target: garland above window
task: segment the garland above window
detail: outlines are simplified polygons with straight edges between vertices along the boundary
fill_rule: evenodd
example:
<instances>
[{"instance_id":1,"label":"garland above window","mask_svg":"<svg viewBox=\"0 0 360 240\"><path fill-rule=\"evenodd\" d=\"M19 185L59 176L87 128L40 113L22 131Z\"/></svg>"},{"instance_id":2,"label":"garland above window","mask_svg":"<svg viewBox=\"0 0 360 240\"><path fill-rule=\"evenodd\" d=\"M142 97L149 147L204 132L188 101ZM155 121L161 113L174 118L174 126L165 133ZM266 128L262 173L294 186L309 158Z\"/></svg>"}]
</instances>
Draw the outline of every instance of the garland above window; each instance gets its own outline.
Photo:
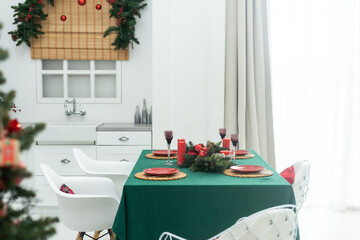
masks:
<instances>
[{"instance_id":1,"label":"garland above window","mask_svg":"<svg viewBox=\"0 0 360 240\"><path fill-rule=\"evenodd\" d=\"M104 38L108 36L112 33L116 33L117 35L112 45L114 46L115 50L120 49L125 49L133 42L139 44L138 40L135 36L136 17L141 18L140 10L146 7L147 4L142 0L106 0L112 6L109 11L110 17L116 18L116 26L111 26L105 31L103 36ZM41 22L47 19L48 15L43 12L44 5L43 1L47 1L52 6L54 6L54 0L25 0L25 2L12 7L15 11L13 24L17 26L16 30L9 32L14 42L15 40L17 47L23 43L31 47L31 38L38 39L39 34L45 34L41 30L42 27ZM81 6L86 4L86 0L73 0L78 2ZM60 21L66 21L66 16L62 15ZM101 11L101 5L97 4L96 9Z\"/></svg>"}]
</instances>

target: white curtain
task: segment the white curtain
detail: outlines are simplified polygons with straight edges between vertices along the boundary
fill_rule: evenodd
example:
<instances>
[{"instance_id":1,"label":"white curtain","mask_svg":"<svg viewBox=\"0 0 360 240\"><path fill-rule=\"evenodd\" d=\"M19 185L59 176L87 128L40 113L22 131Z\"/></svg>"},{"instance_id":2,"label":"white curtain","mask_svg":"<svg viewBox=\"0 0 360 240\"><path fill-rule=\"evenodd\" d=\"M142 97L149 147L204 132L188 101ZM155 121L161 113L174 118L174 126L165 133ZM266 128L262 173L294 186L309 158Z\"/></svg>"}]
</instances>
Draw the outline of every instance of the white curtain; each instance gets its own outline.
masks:
<instances>
[{"instance_id":1,"label":"white curtain","mask_svg":"<svg viewBox=\"0 0 360 240\"><path fill-rule=\"evenodd\" d=\"M226 13L226 54L225 77L225 126L228 130L228 136L231 133L240 133L239 147L255 150L275 168L272 114L271 88L270 75L267 18L267 1L261 0L227 0Z\"/></svg>"},{"instance_id":2,"label":"white curtain","mask_svg":"<svg viewBox=\"0 0 360 240\"><path fill-rule=\"evenodd\" d=\"M270 43L273 96L274 124L277 166L279 171L299 160L308 159L312 165L309 195L306 204L317 204L341 210L348 209L359 209L360 205L360 101L360 0L277 0L269 2L270 38Z\"/></svg>"}]
</instances>

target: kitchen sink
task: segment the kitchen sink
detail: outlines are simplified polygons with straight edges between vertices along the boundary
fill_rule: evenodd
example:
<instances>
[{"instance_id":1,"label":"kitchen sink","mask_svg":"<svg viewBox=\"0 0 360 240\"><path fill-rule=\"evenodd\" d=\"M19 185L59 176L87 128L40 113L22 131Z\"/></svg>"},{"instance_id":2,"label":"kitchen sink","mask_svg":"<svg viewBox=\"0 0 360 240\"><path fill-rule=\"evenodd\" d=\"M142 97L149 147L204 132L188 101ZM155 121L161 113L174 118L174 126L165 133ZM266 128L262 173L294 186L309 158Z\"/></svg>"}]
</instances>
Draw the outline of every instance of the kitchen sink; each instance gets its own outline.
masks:
<instances>
[{"instance_id":1,"label":"kitchen sink","mask_svg":"<svg viewBox=\"0 0 360 240\"><path fill-rule=\"evenodd\" d=\"M50 143L56 144L67 143L67 144L71 143L86 144L93 142L94 143L96 139L96 128L102 123L86 122L46 122L46 127L44 131L39 134L36 138L37 144L43 144L41 143L52 144Z\"/></svg>"}]
</instances>

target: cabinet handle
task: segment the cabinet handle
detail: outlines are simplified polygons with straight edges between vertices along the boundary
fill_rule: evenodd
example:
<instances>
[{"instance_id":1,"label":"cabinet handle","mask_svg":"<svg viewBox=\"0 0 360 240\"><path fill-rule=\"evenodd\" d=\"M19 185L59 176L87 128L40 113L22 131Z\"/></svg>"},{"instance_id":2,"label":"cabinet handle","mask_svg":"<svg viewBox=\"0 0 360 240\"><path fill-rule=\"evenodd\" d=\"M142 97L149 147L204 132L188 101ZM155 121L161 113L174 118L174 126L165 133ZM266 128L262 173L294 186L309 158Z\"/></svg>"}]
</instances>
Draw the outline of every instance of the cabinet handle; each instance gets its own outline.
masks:
<instances>
[{"instance_id":1,"label":"cabinet handle","mask_svg":"<svg viewBox=\"0 0 360 240\"><path fill-rule=\"evenodd\" d=\"M121 159L120 162L129 162L129 160L125 159Z\"/></svg>"},{"instance_id":2,"label":"cabinet handle","mask_svg":"<svg viewBox=\"0 0 360 240\"><path fill-rule=\"evenodd\" d=\"M64 163L66 164L71 162L71 160L67 159L63 159L59 162Z\"/></svg>"},{"instance_id":3,"label":"cabinet handle","mask_svg":"<svg viewBox=\"0 0 360 240\"><path fill-rule=\"evenodd\" d=\"M128 137L122 136L124 137L120 137L119 140L122 141L128 141L130 139Z\"/></svg>"}]
</instances>

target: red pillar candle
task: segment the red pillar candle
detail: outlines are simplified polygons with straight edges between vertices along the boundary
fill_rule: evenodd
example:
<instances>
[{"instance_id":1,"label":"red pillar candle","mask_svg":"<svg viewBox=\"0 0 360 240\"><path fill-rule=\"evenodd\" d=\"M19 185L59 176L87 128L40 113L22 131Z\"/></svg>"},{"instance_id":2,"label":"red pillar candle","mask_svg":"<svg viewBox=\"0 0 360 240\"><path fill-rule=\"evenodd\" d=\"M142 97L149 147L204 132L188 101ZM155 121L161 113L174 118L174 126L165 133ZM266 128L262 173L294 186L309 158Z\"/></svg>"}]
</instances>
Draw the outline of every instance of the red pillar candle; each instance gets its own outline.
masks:
<instances>
[{"instance_id":1,"label":"red pillar candle","mask_svg":"<svg viewBox=\"0 0 360 240\"><path fill-rule=\"evenodd\" d=\"M224 138L223 141L223 147L229 149L230 151L230 139L226 138Z\"/></svg>"},{"instance_id":2,"label":"red pillar candle","mask_svg":"<svg viewBox=\"0 0 360 240\"><path fill-rule=\"evenodd\" d=\"M183 163L184 159L184 158L183 154L186 153L186 146L185 139L178 139L178 143L177 160L177 165L179 166Z\"/></svg>"}]
</instances>

